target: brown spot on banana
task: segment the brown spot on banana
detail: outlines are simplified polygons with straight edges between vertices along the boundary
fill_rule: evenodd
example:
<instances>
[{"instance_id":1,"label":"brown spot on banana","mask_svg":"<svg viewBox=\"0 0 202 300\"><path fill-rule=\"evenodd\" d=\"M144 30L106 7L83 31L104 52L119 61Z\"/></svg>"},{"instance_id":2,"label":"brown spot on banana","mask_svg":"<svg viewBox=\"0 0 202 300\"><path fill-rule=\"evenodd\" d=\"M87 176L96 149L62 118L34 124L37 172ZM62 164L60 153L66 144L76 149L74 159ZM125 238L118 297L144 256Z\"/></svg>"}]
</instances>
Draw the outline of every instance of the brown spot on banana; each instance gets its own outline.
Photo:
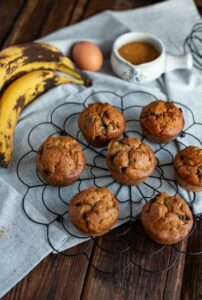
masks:
<instances>
[{"instance_id":1,"label":"brown spot on banana","mask_svg":"<svg viewBox=\"0 0 202 300\"><path fill-rule=\"evenodd\" d=\"M2 95L4 91L14 80L15 80L23 75L24 75L28 72L26 72L20 71L22 72L18 72L18 74L13 76L8 80L6 79L3 85L3 86L2 90L0 85L1 93ZM29 72L35 71L37 69L33 68L31 68L30 67Z\"/></svg>"},{"instance_id":2,"label":"brown spot on banana","mask_svg":"<svg viewBox=\"0 0 202 300\"><path fill-rule=\"evenodd\" d=\"M0 57L0 61L1 59L5 59L9 56L5 55L2 55L1 53Z\"/></svg>"},{"instance_id":3,"label":"brown spot on banana","mask_svg":"<svg viewBox=\"0 0 202 300\"><path fill-rule=\"evenodd\" d=\"M0 55L0 67L4 67L5 63L1 62L1 59L5 59L9 56L5 55Z\"/></svg>"},{"instance_id":4,"label":"brown spot on banana","mask_svg":"<svg viewBox=\"0 0 202 300\"><path fill-rule=\"evenodd\" d=\"M6 133L4 136L4 141L5 147L8 151L11 147L12 141L11 142L11 137L8 133L8 136Z\"/></svg>"},{"instance_id":5,"label":"brown spot on banana","mask_svg":"<svg viewBox=\"0 0 202 300\"><path fill-rule=\"evenodd\" d=\"M42 70L41 77L43 78L47 78L45 77L49 75L49 71L44 70L43 72Z\"/></svg>"},{"instance_id":6,"label":"brown spot on banana","mask_svg":"<svg viewBox=\"0 0 202 300\"><path fill-rule=\"evenodd\" d=\"M56 78L54 76L53 78L49 78L45 81L44 86L44 91L46 91L51 88L55 86L57 82Z\"/></svg>"},{"instance_id":7,"label":"brown spot on banana","mask_svg":"<svg viewBox=\"0 0 202 300\"><path fill-rule=\"evenodd\" d=\"M22 110L24 107L25 101L25 97L24 96L20 96L16 102L16 103L13 109L17 111L18 109Z\"/></svg>"},{"instance_id":8,"label":"brown spot on banana","mask_svg":"<svg viewBox=\"0 0 202 300\"><path fill-rule=\"evenodd\" d=\"M4 105L4 109L5 109L8 97L12 104L13 102L12 108L10 104L10 111L8 111L8 118L4 120L5 127L0 125L0 142L1 140L0 149L1 158L0 165L3 166L8 166L11 159L13 148L13 140L15 125L21 112L24 108L27 105L37 97L49 89L60 84L74 82L72 83L82 84L82 80L72 79L65 77L58 76L52 71L42 71L38 71L30 72L20 78L9 86L2 96L1 100ZM16 95L15 91L16 90L15 86L20 85L20 96ZM25 78L27 78L27 84L23 85ZM32 89L30 93L29 84ZM32 85L34 81L34 86ZM9 92L10 89L11 95Z\"/></svg>"},{"instance_id":9,"label":"brown spot on banana","mask_svg":"<svg viewBox=\"0 0 202 300\"><path fill-rule=\"evenodd\" d=\"M76 73L77 71L81 76L84 81L84 85L87 87L93 86L92 85L92 80L87 73L84 72L80 70L76 69Z\"/></svg>"},{"instance_id":10,"label":"brown spot on banana","mask_svg":"<svg viewBox=\"0 0 202 300\"><path fill-rule=\"evenodd\" d=\"M6 162L5 155L4 153L0 153L0 166L6 168L8 167L8 163Z\"/></svg>"},{"instance_id":11,"label":"brown spot on banana","mask_svg":"<svg viewBox=\"0 0 202 300\"><path fill-rule=\"evenodd\" d=\"M0 139L1 137L0 148L0 166L4 167L8 167L12 154L13 144L13 139L10 133L8 134L1 132Z\"/></svg>"},{"instance_id":12,"label":"brown spot on banana","mask_svg":"<svg viewBox=\"0 0 202 300\"><path fill-rule=\"evenodd\" d=\"M9 118L7 122L8 126L8 129L11 129L12 127L12 123L10 119Z\"/></svg>"},{"instance_id":13,"label":"brown spot on banana","mask_svg":"<svg viewBox=\"0 0 202 300\"><path fill-rule=\"evenodd\" d=\"M59 62L62 56L63 57L64 56L62 52L58 49L57 51L54 51L50 49L44 45L40 43L27 43L29 44L23 44L22 46L23 48L22 52L22 56L24 56L26 57L24 62L25 64L35 62L44 62L42 61L51 62Z\"/></svg>"},{"instance_id":14,"label":"brown spot on banana","mask_svg":"<svg viewBox=\"0 0 202 300\"><path fill-rule=\"evenodd\" d=\"M46 48L43 44L37 43L30 43L26 44L23 44L18 47L22 50L21 55L9 61L9 62L6 67L8 73L11 73L16 70L19 66L19 64L22 66L30 63L41 62L56 62L54 63L60 62L61 58L64 57L63 53L58 50L59 51L53 51L48 48Z\"/></svg>"},{"instance_id":15,"label":"brown spot on banana","mask_svg":"<svg viewBox=\"0 0 202 300\"><path fill-rule=\"evenodd\" d=\"M6 63L0 61L0 67L4 68L5 72L5 77L1 83L0 81L0 88L4 87L17 78L24 74L28 71L21 71L22 67L28 64L30 65L29 71L40 69L44 68L41 62L50 63L56 63L48 68L53 69L60 70L62 63L61 59L65 57L61 51L55 47L47 44L41 43L29 43L23 44L15 47L20 50L20 54L15 58L10 60ZM10 56L1 54L0 59L5 59ZM37 63L35 62L39 62L39 66L37 68L36 66L32 68L32 63ZM48 69L47 65L44 69ZM3 50L6 51L6 49Z\"/></svg>"},{"instance_id":16,"label":"brown spot on banana","mask_svg":"<svg viewBox=\"0 0 202 300\"><path fill-rule=\"evenodd\" d=\"M88 75L76 69L70 59L63 54L60 50L53 46L48 44L33 42L35 43L22 44L18 46L14 46L18 49L18 55L13 58L8 56L7 63L3 63L2 67L4 68L5 74L4 78L0 81L0 89L3 88L20 76L26 73L34 70L45 69L49 69L61 71L66 73L70 75L74 78L83 80L85 85L90 87L91 83L91 80ZM6 49L2 50L6 52Z\"/></svg>"}]
</instances>

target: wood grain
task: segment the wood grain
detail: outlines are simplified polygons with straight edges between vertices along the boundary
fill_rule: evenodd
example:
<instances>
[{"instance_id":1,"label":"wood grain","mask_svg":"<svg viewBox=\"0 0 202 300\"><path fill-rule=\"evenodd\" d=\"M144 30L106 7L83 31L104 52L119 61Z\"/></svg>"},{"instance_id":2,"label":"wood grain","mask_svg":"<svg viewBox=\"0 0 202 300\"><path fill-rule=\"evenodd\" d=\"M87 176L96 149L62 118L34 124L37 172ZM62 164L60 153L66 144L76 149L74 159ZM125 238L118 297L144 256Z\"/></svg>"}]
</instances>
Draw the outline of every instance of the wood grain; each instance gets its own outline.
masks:
<instances>
[{"instance_id":1,"label":"wood grain","mask_svg":"<svg viewBox=\"0 0 202 300\"><path fill-rule=\"evenodd\" d=\"M48 300L79 299L81 294L82 289L88 264L88 260L83 255L72 257L68 257L57 255L52 254L41 262L37 267L8 293L2 300L31 300L35 299L40 300ZM67 254L76 255L74 254L85 252L90 256L92 248L93 242L86 242L65 252Z\"/></svg>"},{"instance_id":2,"label":"wood grain","mask_svg":"<svg viewBox=\"0 0 202 300\"><path fill-rule=\"evenodd\" d=\"M156 0L138 0L134 1L128 0L112 0L98 1L90 0L87 6L83 15L83 18L86 18L96 14L102 11L107 9L116 10L126 10L128 9L141 7L159 2L161 1Z\"/></svg>"},{"instance_id":3,"label":"wood grain","mask_svg":"<svg viewBox=\"0 0 202 300\"><path fill-rule=\"evenodd\" d=\"M186 261L183 279L183 281L181 293L181 299L185 300L189 300L202 299L202 255L198 256L193 256L187 255L186 257ZM191 250L195 252L202 250L202 219L200 225L201 226L198 226L194 234L189 240L188 245L188 250Z\"/></svg>"},{"instance_id":4,"label":"wood grain","mask_svg":"<svg viewBox=\"0 0 202 300\"><path fill-rule=\"evenodd\" d=\"M76 0L68 1L70 0L58 0L54 2L48 15L46 19L45 25L43 27L42 31L40 32L40 36L43 36L51 32L61 28L68 24L75 9L77 2Z\"/></svg>"},{"instance_id":5,"label":"wood grain","mask_svg":"<svg viewBox=\"0 0 202 300\"><path fill-rule=\"evenodd\" d=\"M202 0L195 0L195 2L197 6L198 7L202 7Z\"/></svg>"},{"instance_id":6,"label":"wood grain","mask_svg":"<svg viewBox=\"0 0 202 300\"><path fill-rule=\"evenodd\" d=\"M166 272L156 273L148 273L129 263L132 261L143 268L151 271L154 270L159 270L168 267L174 260L176 253L172 247L168 246L160 254L150 255L143 255L133 251L129 251L124 254L118 255L112 254L111 256L102 251L99 247L94 247L91 263L98 268L104 270L113 271L112 266L116 266L122 268L128 266L127 270L115 275L107 275L97 272L96 270L89 266L84 288L83 287L82 299L86 300L89 299L114 299L118 300L125 299L129 300L136 299L140 300L147 299L180 299L181 280L184 267L184 258L179 256L179 258L173 268ZM123 249L129 245L130 245L139 251L151 253L155 249L157 250L159 246L149 241L141 226L135 224L134 232L128 236L123 235L120 246L120 240L115 241L105 236L101 238L99 244L100 246L109 250L113 244L113 249ZM127 225L123 225L121 229L116 229L117 233L123 232ZM180 246L181 249L186 247L186 240Z\"/></svg>"},{"instance_id":7,"label":"wood grain","mask_svg":"<svg viewBox=\"0 0 202 300\"><path fill-rule=\"evenodd\" d=\"M77 22L78 22L83 19L83 16L88 6L89 2L89 0L78 0L74 10L71 17L70 22L67 24L73 24Z\"/></svg>"},{"instance_id":8,"label":"wood grain","mask_svg":"<svg viewBox=\"0 0 202 300\"><path fill-rule=\"evenodd\" d=\"M16 19L21 11L22 8L25 1L23 0L9 0L11 1L5 0L1 0L0 3L0 18L1 22L0 31L0 47L2 46L5 40L9 34Z\"/></svg>"},{"instance_id":9,"label":"wood grain","mask_svg":"<svg viewBox=\"0 0 202 300\"><path fill-rule=\"evenodd\" d=\"M4 44L4 47L15 44L20 43L30 42L39 37L39 34L44 23L48 13L54 1L55 0L35 0L33 1L29 0L31 1L27 1L20 14L13 26L13 28L9 35Z\"/></svg>"}]
</instances>

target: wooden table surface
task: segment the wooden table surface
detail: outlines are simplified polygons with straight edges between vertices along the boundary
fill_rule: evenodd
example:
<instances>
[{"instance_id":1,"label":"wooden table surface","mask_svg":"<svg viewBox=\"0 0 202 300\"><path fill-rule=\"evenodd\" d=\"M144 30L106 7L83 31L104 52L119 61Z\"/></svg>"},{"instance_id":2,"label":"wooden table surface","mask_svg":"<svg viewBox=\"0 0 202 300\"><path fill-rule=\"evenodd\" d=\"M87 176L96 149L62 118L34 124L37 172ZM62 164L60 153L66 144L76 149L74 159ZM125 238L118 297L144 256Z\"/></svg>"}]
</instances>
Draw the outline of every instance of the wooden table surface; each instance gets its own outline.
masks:
<instances>
[{"instance_id":1,"label":"wooden table surface","mask_svg":"<svg viewBox=\"0 0 202 300\"><path fill-rule=\"evenodd\" d=\"M193 257L181 255L176 264L172 269L167 272L156 274L152 274L146 273L133 266L126 271L114 276L107 276L94 270L90 265L89 261L83 256L77 256L70 258L52 254L46 258L28 275L8 293L3 298L3 300L9 300L13 299L18 300L61 300L65 299L72 300L83 299L98 300L103 299L107 300L122 299L138 299L136 300L147 299L157 300L164 299L202 299L202 256ZM49 33L65 26L78 22L106 9L121 10L145 6L154 3L161 2L156 0L59 0L0 0L0 18L1 22L0 31L0 46L3 47L14 44L32 41ZM95 242L91 241L82 244L65 252L73 254L85 251L89 256L91 262L102 268L110 268L108 255L95 246ZM202 231L200 227L188 242L184 241L180 247L186 249L187 245L193 247L201 246L202 236ZM168 264L173 258L174 254L172 248L168 248L164 255L159 258L158 267ZM143 235L137 230L135 236L135 242L139 248L144 249L147 247L146 242ZM145 267L150 268L154 263L151 258L147 260L141 256L137 259ZM122 258L116 258L116 264L120 265L128 260L130 254L126 253ZM110 242L104 237L97 239L96 243L104 247ZM199 10L202 14L202 0L195 0ZM115 230L119 233L125 229L123 227Z\"/></svg>"}]
</instances>

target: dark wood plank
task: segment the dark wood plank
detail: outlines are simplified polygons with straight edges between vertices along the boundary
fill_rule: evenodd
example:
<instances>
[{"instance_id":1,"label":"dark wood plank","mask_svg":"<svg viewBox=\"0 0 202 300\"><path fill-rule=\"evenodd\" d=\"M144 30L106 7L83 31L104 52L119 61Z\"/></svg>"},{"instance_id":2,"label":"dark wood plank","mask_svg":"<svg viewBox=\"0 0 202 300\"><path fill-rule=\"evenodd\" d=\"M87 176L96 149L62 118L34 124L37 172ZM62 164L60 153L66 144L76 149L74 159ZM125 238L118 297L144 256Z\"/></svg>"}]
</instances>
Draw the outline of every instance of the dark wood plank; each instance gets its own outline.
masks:
<instances>
[{"instance_id":1,"label":"dark wood plank","mask_svg":"<svg viewBox=\"0 0 202 300\"><path fill-rule=\"evenodd\" d=\"M164 290L163 299L165 300L176 299L174 300L180 299L181 293L182 281L184 269L185 261L185 255L180 254L177 263L174 268L167 272L167 277ZM181 243L181 244L179 248L181 251L185 251L187 248L187 239ZM175 251L173 251L172 256L175 255Z\"/></svg>"},{"instance_id":2,"label":"dark wood plank","mask_svg":"<svg viewBox=\"0 0 202 300\"><path fill-rule=\"evenodd\" d=\"M189 300L202 299L202 254L199 256L191 256L187 255L186 257L186 261L183 279L183 281L181 299L185 300ZM200 226L197 227L195 232L189 240L188 246L188 250L193 252L202 251L202 220Z\"/></svg>"},{"instance_id":3,"label":"dark wood plank","mask_svg":"<svg viewBox=\"0 0 202 300\"><path fill-rule=\"evenodd\" d=\"M195 2L197 6L198 7L202 7L202 0L195 0Z\"/></svg>"},{"instance_id":4,"label":"dark wood plank","mask_svg":"<svg viewBox=\"0 0 202 300\"><path fill-rule=\"evenodd\" d=\"M195 2L200 13L202 16L202 0L195 0Z\"/></svg>"},{"instance_id":5,"label":"dark wood plank","mask_svg":"<svg viewBox=\"0 0 202 300\"><path fill-rule=\"evenodd\" d=\"M12 28L12 24L13 25L24 4L25 0L9 0L11 1L5 0L1 0L0 3L0 15L1 19L0 34L0 46L2 46L9 33Z\"/></svg>"},{"instance_id":6,"label":"dark wood plank","mask_svg":"<svg viewBox=\"0 0 202 300\"><path fill-rule=\"evenodd\" d=\"M69 22L69 24L73 24L77 22L78 22L83 19L83 16L88 6L89 2L89 0L78 0L74 10L72 14L71 18Z\"/></svg>"},{"instance_id":7,"label":"dark wood plank","mask_svg":"<svg viewBox=\"0 0 202 300\"><path fill-rule=\"evenodd\" d=\"M161 1L159 0L138 0L134 1L128 0L110 0L98 1L90 0L87 7L86 8L84 13L83 18L86 18L98 13L107 9L116 10L124 10L141 7L159 2Z\"/></svg>"},{"instance_id":8,"label":"dark wood plank","mask_svg":"<svg viewBox=\"0 0 202 300\"><path fill-rule=\"evenodd\" d=\"M77 1L75 0L69 1L71 0L58 0L54 2L52 7L47 18L46 19L45 25L44 25L42 30L40 34L40 36L43 36L51 32L61 28L68 24L75 9L75 7L77 3Z\"/></svg>"},{"instance_id":9,"label":"dark wood plank","mask_svg":"<svg viewBox=\"0 0 202 300\"><path fill-rule=\"evenodd\" d=\"M85 276L88 265L88 260L83 255L72 257L67 257L59 255L50 255L45 259L27 276L8 293L2 300L11 300L22 299L31 300L35 299L40 300L50 300L75 299L79 299L80 297ZM64 253L74 255L78 253L86 252L90 256L91 251L93 243L90 241L78 246L68 250Z\"/></svg>"},{"instance_id":10,"label":"dark wood plank","mask_svg":"<svg viewBox=\"0 0 202 300\"><path fill-rule=\"evenodd\" d=\"M54 0L47 0L39 1L41 0L36 0L32 1L30 0L26 2L26 3L15 23L11 32L4 44L4 47L15 44L28 42L32 41L37 38L38 38L39 34L47 16L54 2Z\"/></svg>"},{"instance_id":11,"label":"dark wood plank","mask_svg":"<svg viewBox=\"0 0 202 300\"><path fill-rule=\"evenodd\" d=\"M155 273L151 274L141 270L137 267L132 265L126 270L116 275L106 275L96 271L93 267L89 267L82 295L82 299L97 299L102 300L114 299L118 300L125 299L129 300L136 299L140 300L145 299L180 299L181 280L184 267L184 256L179 256L174 267L167 272ZM124 254L119 255L113 254L111 255L102 250L98 247L94 246L94 248L91 263L101 270L112 271L114 266L121 269L128 265L132 261L136 264L141 265L142 268L155 271L168 267L174 260L176 256L176 252L173 248L169 246L159 254L151 255L143 255L133 251L129 251ZM148 240L141 227L135 225L135 230L131 236L122 235L121 238L116 240L106 236L100 239L98 243L102 248L109 249L118 249L123 249L129 245L132 245L140 251L150 252L159 248L154 248L154 244ZM180 245L180 249L186 249L186 240ZM125 230L123 225L122 229L116 229L115 233L119 234L121 230Z\"/></svg>"}]
</instances>

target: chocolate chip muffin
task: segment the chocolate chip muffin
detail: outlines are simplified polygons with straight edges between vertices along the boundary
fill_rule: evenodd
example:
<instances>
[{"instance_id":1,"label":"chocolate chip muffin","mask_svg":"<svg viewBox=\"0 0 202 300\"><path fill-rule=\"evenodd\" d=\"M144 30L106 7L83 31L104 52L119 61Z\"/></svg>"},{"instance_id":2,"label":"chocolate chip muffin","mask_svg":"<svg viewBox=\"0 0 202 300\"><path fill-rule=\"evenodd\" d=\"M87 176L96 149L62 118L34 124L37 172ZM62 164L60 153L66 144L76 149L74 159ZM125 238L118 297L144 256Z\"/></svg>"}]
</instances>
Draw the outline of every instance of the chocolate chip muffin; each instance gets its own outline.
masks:
<instances>
[{"instance_id":1,"label":"chocolate chip muffin","mask_svg":"<svg viewBox=\"0 0 202 300\"><path fill-rule=\"evenodd\" d=\"M166 193L159 193L155 198L150 201L146 203L142 210L141 215L141 221L146 232L151 239L158 243L163 244L174 244L180 241L188 235L191 230L193 226L193 216L191 211L188 206L183 199L178 196L170 196Z\"/></svg>"},{"instance_id":2,"label":"chocolate chip muffin","mask_svg":"<svg viewBox=\"0 0 202 300\"><path fill-rule=\"evenodd\" d=\"M157 162L154 154L151 148L147 145L143 143L138 139L134 138L125 138L125 139L117 141L110 142L106 156L107 164L113 178L117 181L124 184L129 185L137 185L144 181L154 171Z\"/></svg>"},{"instance_id":3,"label":"chocolate chip muffin","mask_svg":"<svg viewBox=\"0 0 202 300\"><path fill-rule=\"evenodd\" d=\"M202 191L202 149L198 147L194 146L190 146L188 147L187 147L183 150L178 152L174 160L173 165L175 173L175 176L177 181L181 186L190 191Z\"/></svg>"},{"instance_id":4,"label":"chocolate chip muffin","mask_svg":"<svg viewBox=\"0 0 202 300\"><path fill-rule=\"evenodd\" d=\"M62 186L66 186L71 184L77 180L80 176L86 164L86 160L84 154L80 145L77 141L72 138L68 136L58 136L56 137L50 137L43 142L39 148L36 155L36 166L39 173L46 182L51 185Z\"/></svg>"},{"instance_id":5,"label":"chocolate chip muffin","mask_svg":"<svg viewBox=\"0 0 202 300\"><path fill-rule=\"evenodd\" d=\"M175 106L174 102L166 102L159 100L151 103L143 108L140 117L140 122L142 129L143 133L147 138L153 142L158 143L166 143L171 141L175 139L179 135L182 130L184 126L184 118L181 109Z\"/></svg>"},{"instance_id":6,"label":"chocolate chip muffin","mask_svg":"<svg viewBox=\"0 0 202 300\"><path fill-rule=\"evenodd\" d=\"M106 188L101 188L91 187L82 191L77 194L72 198L68 207L68 211L69 217L74 226L82 232L87 234L91 236L99 236L104 234L110 230L112 226L116 221L118 217L119 211L118 203L116 199L112 193Z\"/></svg>"},{"instance_id":7,"label":"chocolate chip muffin","mask_svg":"<svg viewBox=\"0 0 202 300\"><path fill-rule=\"evenodd\" d=\"M95 104L90 104L87 108L83 110L80 114L78 122L80 129L83 135L88 142L90 144L96 147L102 147L107 146L110 141L121 136L121 135L125 129L125 120L123 114L115 108L108 103L93 103Z\"/></svg>"}]
</instances>

